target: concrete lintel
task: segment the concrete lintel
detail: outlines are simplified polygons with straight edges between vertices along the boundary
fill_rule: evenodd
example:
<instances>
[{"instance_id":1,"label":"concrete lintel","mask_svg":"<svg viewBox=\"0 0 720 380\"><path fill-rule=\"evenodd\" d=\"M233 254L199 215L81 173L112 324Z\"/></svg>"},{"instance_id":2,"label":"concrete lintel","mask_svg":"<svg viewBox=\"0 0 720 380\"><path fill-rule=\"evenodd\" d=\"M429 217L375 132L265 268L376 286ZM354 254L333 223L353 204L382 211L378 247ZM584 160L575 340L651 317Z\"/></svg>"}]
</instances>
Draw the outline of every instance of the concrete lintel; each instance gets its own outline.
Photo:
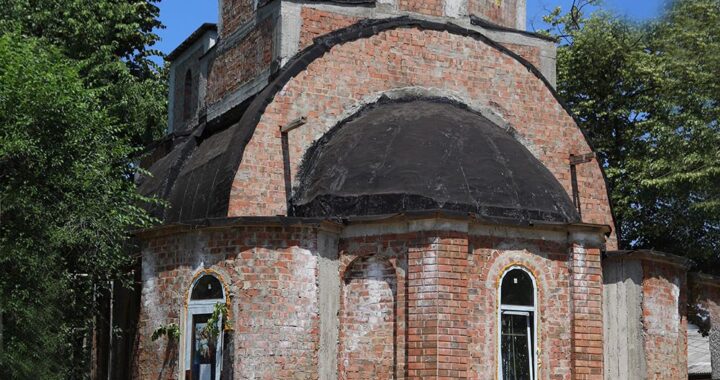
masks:
<instances>
[{"instance_id":1,"label":"concrete lintel","mask_svg":"<svg viewBox=\"0 0 720 380\"><path fill-rule=\"evenodd\" d=\"M340 224L321 219L305 218L295 218L283 216L251 216L247 217L220 218L199 220L155 226L147 229L132 231L131 232L135 237L144 238L155 237L185 233L198 230L204 230L243 227L261 227L265 226L276 227L308 227L322 229L328 231L341 228Z\"/></svg>"},{"instance_id":2,"label":"concrete lintel","mask_svg":"<svg viewBox=\"0 0 720 380\"><path fill-rule=\"evenodd\" d=\"M679 256L664 252L651 250L620 250L618 251L609 251L605 253L606 259L634 259L659 263L669 264L680 268L687 269L692 265L692 260L685 257Z\"/></svg>"},{"instance_id":3,"label":"concrete lintel","mask_svg":"<svg viewBox=\"0 0 720 380\"><path fill-rule=\"evenodd\" d=\"M469 221L465 220L458 220L447 218L429 218L425 219L421 219L391 222L350 224L341 233L341 238L350 238L368 236L378 236L392 234L401 234L426 231L442 231L463 232L467 233L469 228Z\"/></svg>"},{"instance_id":4,"label":"concrete lintel","mask_svg":"<svg viewBox=\"0 0 720 380\"><path fill-rule=\"evenodd\" d=\"M559 243L567 242L567 232L557 229L538 227L530 227L508 226L496 225L474 224L470 227L469 234L473 236L489 236L506 238L551 241Z\"/></svg>"}]
</instances>

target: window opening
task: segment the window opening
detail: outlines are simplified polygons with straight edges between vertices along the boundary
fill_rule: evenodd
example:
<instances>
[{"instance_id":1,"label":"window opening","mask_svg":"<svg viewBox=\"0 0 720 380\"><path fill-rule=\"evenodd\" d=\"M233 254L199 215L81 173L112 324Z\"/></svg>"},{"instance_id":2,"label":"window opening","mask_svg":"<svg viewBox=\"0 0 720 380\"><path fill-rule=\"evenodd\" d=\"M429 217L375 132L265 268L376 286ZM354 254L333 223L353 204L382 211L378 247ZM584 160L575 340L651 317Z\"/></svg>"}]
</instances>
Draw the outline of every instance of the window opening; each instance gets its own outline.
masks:
<instances>
[{"instance_id":1,"label":"window opening","mask_svg":"<svg viewBox=\"0 0 720 380\"><path fill-rule=\"evenodd\" d=\"M187 70L184 83L183 100L183 120L187 121L191 118L192 104L192 97L193 87L192 78L192 74L191 70Z\"/></svg>"},{"instance_id":2,"label":"window opening","mask_svg":"<svg viewBox=\"0 0 720 380\"><path fill-rule=\"evenodd\" d=\"M500 363L499 370L501 380L535 380L536 372L536 339L535 335L536 325L536 309L535 304L536 294L534 280L526 270L515 268L508 271L502 278L500 293L501 304L499 312L500 338L499 347L500 355Z\"/></svg>"},{"instance_id":3,"label":"window opening","mask_svg":"<svg viewBox=\"0 0 720 380\"><path fill-rule=\"evenodd\" d=\"M188 306L185 341L185 378L195 380L217 380L221 379L223 338L222 333L215 337L208 335L206 328L208 321L211 317L216 304L225 302L225 296L222 284L214 275L204 275L195 281L193 285ZM222 315L217 323L219 324L218 329L222 332Z\"/></svg>"}]
</instances>

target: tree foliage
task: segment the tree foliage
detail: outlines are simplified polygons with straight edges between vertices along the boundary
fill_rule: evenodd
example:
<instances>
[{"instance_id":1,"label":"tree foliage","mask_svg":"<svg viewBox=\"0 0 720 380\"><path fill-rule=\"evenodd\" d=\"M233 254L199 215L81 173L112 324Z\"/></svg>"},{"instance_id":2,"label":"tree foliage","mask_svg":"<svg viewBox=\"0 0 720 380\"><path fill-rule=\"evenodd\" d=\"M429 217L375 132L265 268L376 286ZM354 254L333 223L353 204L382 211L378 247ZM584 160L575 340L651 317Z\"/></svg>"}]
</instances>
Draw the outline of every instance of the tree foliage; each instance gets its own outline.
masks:
<instances>
[{"instance_id":1,"label":"tree foliage","mask_svg":"<svg viewBox=\"0 0 720 380\"><path fill-rule=\"evenodd\" d=\"M578 0L566 15L558 9L545 19L554 28L548 31L562 40L558 53L558 90L585 129L606 170L622 245L628 248L650 248L692 257L706 270L712 271L720 256L720 128L718 124L720 113L720 0L677 0L670 2L660 18L644 23L634 23L600 10L586 16L587 10L600 3L592 0Z\"/></svg>"},{"instance_id":2,"label":"tree foliage","mask_svg":"<svg viewBox=\"0 0 720 380\"><path fill-rule=\"evenodd\" d=\"M126 281L133 258L128 255L128 230L149 225L152 221L139 204L150 201L138 195L132 180L137 170L133 158L145 144L161 134L165 123L166 93L164 71L149 59L155 52L148 48L158 39L153 30L158 27L158 9L151 0L0 0L0 109L0 379L79 379L87 376L93 319L97 317L97 296L107 288L110 280Z\"/></svg>"},{"instance_id":3,"label":"tree foliage","mask_svg":"<svg viewBox=\"0 0 720 380\"><path fill-rule=\"evenodd\" d=\"M162 26L158 19L159 9L155 4L160 0L0 0L0 32L17 32L23 35L41 38L44 42L58 47L65 56L78 62L81 76L88 86L99 91L98 96L108 111L121 125L123 133L131 137L133 143L146 144L161 136L165 122L166 96L166 78L163 68L156 66L151 57L163 54L150 48L160 39L154 31Z\"/></svg>"}]
</instances>

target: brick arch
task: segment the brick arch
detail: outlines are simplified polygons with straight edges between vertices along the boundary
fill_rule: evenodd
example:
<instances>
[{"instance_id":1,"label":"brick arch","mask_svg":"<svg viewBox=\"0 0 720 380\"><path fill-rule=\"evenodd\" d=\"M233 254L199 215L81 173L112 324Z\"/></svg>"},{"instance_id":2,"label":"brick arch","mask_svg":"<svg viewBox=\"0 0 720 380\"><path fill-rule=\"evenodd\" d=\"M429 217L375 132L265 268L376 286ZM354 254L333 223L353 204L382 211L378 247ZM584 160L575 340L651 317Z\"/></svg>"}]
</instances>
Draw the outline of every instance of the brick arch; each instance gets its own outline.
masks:
<instances>
[{"instance_id":1,"label":"brick arch","mask_svg":"<svg viewBox=\"0 0 720 380\"><path fill-rule=\"evenodd\" d=\"M454 92L497 111L514 129L519 137L535 147L534 152L570 194L569 155L591 152L586 139L545 79L526 61L477 33L459 27L457 31L444 24L426 26L415 20L405 21L404 26L395 21L375 21L395 24L386 28L375 27L366 38L357 37L341 44L341 37L320 41L326 50L303 62L306 67L297 68L290 62L281 82L271 86L266 98L256 102L268 102L251 108L240 123L253 123L252 118L259 119L242 155L233 184L228 209L229 216L285 214L286 210L285 177L279 127L288 125L299 118L306 117L305 125L289 133L290 177L294 176L299 162L308 146L330 128L340 115L350 112L359 99L381 92L404 87L439 88ZM586 222L614 225L602 171L597 162L579 166L578 173ZM311 52L314 45L305 50ZM248 181L256 181L248 187Z\"/></svg>"},{"instance_id":2,"label":"brick arch","mask_svg":"<svg viewBox=\"0 0 720 380\"><path fill-rule=\"evenodd\" d=\"M375 255L356 258L348 265L342 279L342 289L340 319L340 339L338 367L339 378L343 380L380 379L394 379L398 367L396 319L397 315L397 281L395 268L387 258Z\"/></svg>"},{"instance_id":3,"label":"brick arch","mask_svg":"<svg viewBox=\"0 0 720 380\"><path fill-rule=\"evenodd\" d=\"M500 288L503 277L511 268L516 267L522 268L531 274L535 283L537 298L537 303L536 308L540 309L540 305L546 302L545 297L549 285L548 276L552 275L548 272L548 268L543 266L537 255L526 250L519 250L517 251L507 251L496 256L489 269L485 281L487 288L496 291L493 297L488 300L492 304L493 309L497 309L500 301L497 296L497 290Z\"/></svg>"},{"instance_id":4,"label":"brick arch","mask_svg":"<svg viewBox=\"0 0 720 380\"><path fill-rule=\"evenodd\" d=\"M194 271L185 286L184 293L184 303L186 308L190 300L191 294L194 286L199 279L204 276L211 276L217 278L223 287L223 293L226 303L230 303L233 296L230 291L230 286L231 282L227 279L231 277L226 273L224 269L218 268L208 268L202 267Z\"/></svg>"}]
</instances>

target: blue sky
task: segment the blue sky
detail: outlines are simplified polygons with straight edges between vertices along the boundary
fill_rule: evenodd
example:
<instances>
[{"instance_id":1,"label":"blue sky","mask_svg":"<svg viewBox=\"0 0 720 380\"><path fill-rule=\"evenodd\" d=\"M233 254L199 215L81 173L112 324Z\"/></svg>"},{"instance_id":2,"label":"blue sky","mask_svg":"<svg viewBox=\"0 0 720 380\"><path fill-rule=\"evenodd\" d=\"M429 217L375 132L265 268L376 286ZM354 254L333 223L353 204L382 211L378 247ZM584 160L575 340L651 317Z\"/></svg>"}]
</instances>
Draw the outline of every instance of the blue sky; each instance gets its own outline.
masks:
<instances>
[{"instance_id":1,"label":"blue sky","mask_svg":"<svg viewBox=\"0 0 720 380\"><path fill-rule=\"evenodd\" d=\"M199 26L205 22L216 22L218 17L217 0L162 0L159 5L161 10L160 18L167 28L158 32L162 40L155 47L167 54L176 47ZM657 16L662 9L664 0L605 0L604 7L618 14L637 20L643 20ZM573 0L528 0L528 29L532 30L533 25L537 28L542 26L542 17L557 6L562 6L566 11Z\"/></svg>"}]
</instances>

